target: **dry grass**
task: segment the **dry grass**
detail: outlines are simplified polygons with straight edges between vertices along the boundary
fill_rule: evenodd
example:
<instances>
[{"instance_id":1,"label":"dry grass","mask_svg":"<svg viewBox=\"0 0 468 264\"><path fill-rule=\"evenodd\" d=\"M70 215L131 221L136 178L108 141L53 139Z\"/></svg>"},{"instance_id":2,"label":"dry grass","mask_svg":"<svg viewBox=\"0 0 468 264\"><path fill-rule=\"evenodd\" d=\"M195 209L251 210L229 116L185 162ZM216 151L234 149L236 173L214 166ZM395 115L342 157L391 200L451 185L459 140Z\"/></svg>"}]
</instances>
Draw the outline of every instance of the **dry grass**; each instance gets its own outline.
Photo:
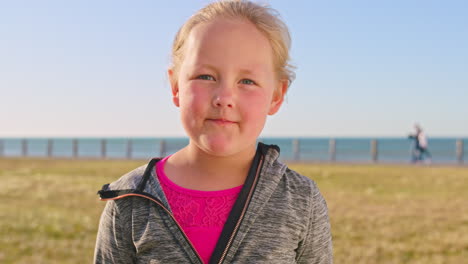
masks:
<instances>
[{"instance_id":1,"label":"dry grass","mask_svg":"<svg viewBox=\"0 0 468 264\"><path fill-rule=\"evenodd\" d=\"M96 192L103 184L109 182L123 173L142 164L142 161L82 161L60 160L18 160L6 159L0 161L0 263L92 263L92 258L98 222L104 203L99 201Z\"/></svg>"},{"instance_id":2,"label":"dry grass","mask_svg":"<svg viewBox=\"0 0 468 264\"><path fill-rule=\"evenodd\" d=\"M358 165L297 164L290 167L316 180L330 207L334 245L335 263L464 263L468 257L468 167L425 167ZM103 184L140 165L143 161L90 161L23 159L0 159L0 263L91 263L98 222L104 203L99 201L96 192Z\"/></svg>"},{"instance_id":3,"label":"dry grass","mask_svg":"<svg viewBox=\"0 0 468 264\"><path fill-rule=\"evenodd\" d=\"M465 263L468 257L468 167L420 167L398 166L348 165L297 165L291 167L316 180L328 202L331 219L334 244L335 263Z\"/></svg>"}]
</instances>

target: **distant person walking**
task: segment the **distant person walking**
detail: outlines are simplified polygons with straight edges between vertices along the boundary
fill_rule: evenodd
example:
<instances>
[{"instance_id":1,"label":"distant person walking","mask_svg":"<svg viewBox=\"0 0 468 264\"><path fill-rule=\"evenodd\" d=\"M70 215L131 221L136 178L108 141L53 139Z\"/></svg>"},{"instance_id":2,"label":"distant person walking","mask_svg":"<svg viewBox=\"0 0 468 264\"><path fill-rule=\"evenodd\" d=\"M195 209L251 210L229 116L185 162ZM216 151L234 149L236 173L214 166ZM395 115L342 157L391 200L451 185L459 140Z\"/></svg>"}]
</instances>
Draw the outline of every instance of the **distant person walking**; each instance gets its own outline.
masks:
<instances>
[{"instance_id":1,"label":"distant person walking","mask_svg":"<svg viewBox=\"0 0 468 264\"><path fill-rule=\"evenodd\" d=\"M427 138L425 134L419 124L415 124L414 126L415 130L415 133L409 135L409 138L413 140L412 153L412 163L416 163L424 161L427 156L427 160L430 164L432 157L428 149L428 143Z\"/></svg>"}]
</instances>

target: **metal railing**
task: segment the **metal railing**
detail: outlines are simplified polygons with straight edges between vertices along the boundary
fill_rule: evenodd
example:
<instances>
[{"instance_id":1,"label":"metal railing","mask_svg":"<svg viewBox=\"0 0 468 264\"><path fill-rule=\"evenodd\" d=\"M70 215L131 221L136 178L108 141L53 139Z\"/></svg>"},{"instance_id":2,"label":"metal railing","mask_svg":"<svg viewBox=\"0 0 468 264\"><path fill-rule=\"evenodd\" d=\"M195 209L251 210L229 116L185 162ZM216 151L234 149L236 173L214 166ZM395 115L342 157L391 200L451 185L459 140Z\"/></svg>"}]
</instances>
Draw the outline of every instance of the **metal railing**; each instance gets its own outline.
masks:
<instances>
[{"instance_id":1,"label":"metal railing","mask_svg":"<svg viewBox=\"0 0 468 264\"><path fill-rule=\"evenodd\" d=\"M46 142L42 149L46 150L41 154L34 154L31 150L30 143L31 139L16 139L19 151L16 155L9 155L6 151L6 139L0 139L0 157L10 157L14 156L18 157L44 157L53 158L57 157L80 158L97 158L101 159L116 158L132 159L145 158L156 155L162 157L175 152L180 146L170 148L171 144L168 140L160 139L153 142L145 143L146 154L134 155L139 152L135 149L136 145L134 139L120 139L120 146L119 155L110 155L109 144L109 139L93 139L93 142L83 142L83 139L69 139L71 146L68 146L69 151L68 155L57 153L56 144L57 139L41 139ZM352 157L354 150L339 149L337 139L332 138L328 140L328 153L324 153L323 145L320 154L322 158L319 159L307 157L307 146L302 146L302 140L297 138L287 142L283 142L283 146L288 150L284 159L292 161L319 161L334 162L339 161L338 157L341 152L348 151ZM368 146L368 151L366 155L361 149L361 156L364 155L365 161L374 163L381 162L379 155L381 151L379 147L379 140L370 138L369 142L365 142ZM455 139L455 149L452 150L453 155L449 153L450 159L454 156L455 160L450 161L459 164L464 164L465 146L463 139ZM93 149L84 154L86 145L90 145ZM450 151L446 149L445 152Z\"/></svg>"}]
</instances>

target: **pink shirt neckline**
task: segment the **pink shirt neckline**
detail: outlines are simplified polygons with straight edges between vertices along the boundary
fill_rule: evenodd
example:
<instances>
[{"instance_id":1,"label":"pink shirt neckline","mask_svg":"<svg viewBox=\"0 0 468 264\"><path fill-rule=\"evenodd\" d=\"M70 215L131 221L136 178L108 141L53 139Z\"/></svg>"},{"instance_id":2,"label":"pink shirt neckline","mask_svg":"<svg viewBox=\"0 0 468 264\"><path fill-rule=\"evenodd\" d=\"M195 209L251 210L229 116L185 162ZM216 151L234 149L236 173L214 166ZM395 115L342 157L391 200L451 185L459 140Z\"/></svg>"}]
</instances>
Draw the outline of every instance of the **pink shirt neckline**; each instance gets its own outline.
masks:
<instances>
[{"instance_id":1,"label":"pink shirt neckline","mask_svg":"<svg viewBox=\"0 0 468 264\"><path fill-rule=\"evenodd\" d=\"M171 155L169 155L158 162L160 166L155 166L157 175L160 181L170 188L176 191L180 192L199 197L205 197L224 196L229 195L236 194L242 189L243 185L237 186L232 188L221 190L211 191L207 191L197 190L185 188L175 183L167 177L164 171L164 167L166 162Z\"/></svg>"}]
</instances>

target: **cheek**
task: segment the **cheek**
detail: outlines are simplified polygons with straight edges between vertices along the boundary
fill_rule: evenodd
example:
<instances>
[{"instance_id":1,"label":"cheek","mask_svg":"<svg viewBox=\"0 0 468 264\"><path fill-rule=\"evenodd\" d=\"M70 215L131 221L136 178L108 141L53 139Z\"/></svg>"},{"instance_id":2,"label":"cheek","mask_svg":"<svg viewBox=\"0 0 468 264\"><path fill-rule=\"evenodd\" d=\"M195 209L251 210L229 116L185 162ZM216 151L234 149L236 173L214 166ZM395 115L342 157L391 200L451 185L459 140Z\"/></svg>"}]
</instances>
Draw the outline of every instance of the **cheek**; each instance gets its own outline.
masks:
<instances>
[{"instance_id":1,"label":"cheek","mask_svg":"<svg viewBox=\"0 0 468 264\"><path fill-rule=\"evenodd\" d=\"M263 128L267 115L269 110L270 102L268 95L262 93L258 94L249 96L244 100L242 100L242 107L245 120L247 120L257 126Z\"/></svg>"},{"instance_id":2,"label":"cheek","mask_svg":"<svg viewBox=\"0 0 468 264\"><path fill-rule=\"evenodd\" d=\"M195 122L195 117L200 115L204 113L209 101L208 94L204 93L201 87L193 86L188 88L181 91L180 96L180 109L183 120L190 123Z\"/></svg>"}]
</instances>

